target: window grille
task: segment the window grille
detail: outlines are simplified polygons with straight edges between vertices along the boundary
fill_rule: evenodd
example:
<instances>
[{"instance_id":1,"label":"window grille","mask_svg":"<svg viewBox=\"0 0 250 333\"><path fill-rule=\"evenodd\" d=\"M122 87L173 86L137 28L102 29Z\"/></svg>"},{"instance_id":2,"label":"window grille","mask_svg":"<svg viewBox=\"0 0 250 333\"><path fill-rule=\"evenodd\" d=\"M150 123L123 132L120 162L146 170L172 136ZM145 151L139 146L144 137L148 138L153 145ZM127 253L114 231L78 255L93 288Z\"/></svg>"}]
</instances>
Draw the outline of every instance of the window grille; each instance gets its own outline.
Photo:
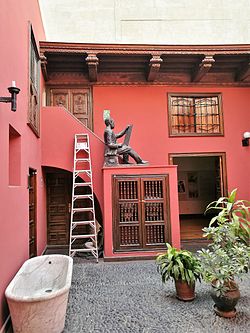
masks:
<instances>
[{"instance_id":1,"label":"window grille","mask_svg":"<svg viewBox=\"0 0 250 333\"><path fill-rule=\"evenodd\" d=\"M222 135L222 114L220 104L220 95L198 96L175 96L171 95L170 98L169 108L170 124L170 135Z\"/></svg>"}]
</instances>

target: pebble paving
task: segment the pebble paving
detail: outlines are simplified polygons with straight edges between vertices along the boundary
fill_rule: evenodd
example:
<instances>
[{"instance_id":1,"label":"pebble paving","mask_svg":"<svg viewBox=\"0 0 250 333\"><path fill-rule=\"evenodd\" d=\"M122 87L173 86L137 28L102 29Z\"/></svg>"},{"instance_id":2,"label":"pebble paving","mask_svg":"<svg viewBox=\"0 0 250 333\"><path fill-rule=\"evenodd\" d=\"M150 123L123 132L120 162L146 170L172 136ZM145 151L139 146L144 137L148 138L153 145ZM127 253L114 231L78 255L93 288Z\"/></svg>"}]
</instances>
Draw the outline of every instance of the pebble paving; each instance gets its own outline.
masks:
<instances>
[{"instance_id":1,"label":"pebble paving","mask_svg":"<svg viewBox=\"0 0 250 333\"><path fill-rule=\"evenodd\" d=\"M237 316L231 320L218 317L213 311L213 302L209 294L209 286L198 282L196 286L196 299L192 302L183 302L176 299L174 283L170 281L163 286L160 276L156 270L155 261L140 261L113 263L99 262L98 264L81 258L74 258L73 276L68 305L64 333L194 333L250 333L250 290L249 275L239 282L241 297L237 306Z\"/></svg>"}]
</instances>

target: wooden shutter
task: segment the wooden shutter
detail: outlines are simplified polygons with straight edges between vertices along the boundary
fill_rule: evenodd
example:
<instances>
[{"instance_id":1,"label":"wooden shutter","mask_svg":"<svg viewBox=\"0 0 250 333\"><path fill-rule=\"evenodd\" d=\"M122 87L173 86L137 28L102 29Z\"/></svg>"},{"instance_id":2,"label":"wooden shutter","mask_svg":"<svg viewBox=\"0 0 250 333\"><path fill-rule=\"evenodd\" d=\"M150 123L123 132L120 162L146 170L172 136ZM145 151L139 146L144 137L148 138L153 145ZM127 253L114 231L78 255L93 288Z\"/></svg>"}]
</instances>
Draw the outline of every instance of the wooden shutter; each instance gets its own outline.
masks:
<instances>
[{"instance_id":1,"label":"wooden shutter","mask_svg":"<svg viewBox=\"0 0 250 333\"><path fill-rule=\"evenodd\" d=\"M167 191L168 179L166 175L162 176L161 175L148 177L142 176L114 176L113 201L114 212L113 217L113 237L115 250L124 251L128 250L161 248L169 239L169 227L168 200Z\"/></svg>"},{"instance_id":2,"label":"wooden shutter","mask_svg":"<svg viewBox=\"0 0 250 333\"><path fill-rule=\"evenodd\" d=\"M142 196L142 228L144 232L143 237L143 248L153 248L161 246L167 242L168 238L168 203L166 190L167 188L166 184L167 176L157 176L150 178L141 178Z\"/></svg>"},{"instance_id":3,"label":"wooden shutter","mask_svg":"<svg viewBox=\"0 0 250 333\"><path fill-rule=\"evenodd\" d=\"M114 202L115 214L114 237L114 241L116 249L142 248L142 244L140 218L140 204L139 200L140 192L140 178L126 178L120 177L115 181Z\"/></svg>"}]
</instances>

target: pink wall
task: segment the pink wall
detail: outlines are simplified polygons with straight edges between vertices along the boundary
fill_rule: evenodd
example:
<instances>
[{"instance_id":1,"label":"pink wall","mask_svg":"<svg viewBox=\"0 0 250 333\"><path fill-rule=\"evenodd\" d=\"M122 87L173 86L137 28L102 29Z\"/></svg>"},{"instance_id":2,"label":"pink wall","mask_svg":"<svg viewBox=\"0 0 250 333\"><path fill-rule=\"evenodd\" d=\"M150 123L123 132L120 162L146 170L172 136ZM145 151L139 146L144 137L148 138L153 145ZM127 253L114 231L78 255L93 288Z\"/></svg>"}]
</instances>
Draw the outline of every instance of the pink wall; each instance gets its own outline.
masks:
<instances>
[{"instance_id":1,"label":"pink wall","mask_svg":"<svg viewBox=\"0 0 250 333\"><path fill-rule=\"evenodd\" d=\"M177 173L176 166L144 166L140 165L140 166L135 165L130 167L104 167L103 172L104 184L103 188L104 200L104 258L127 257L156 256L159 251L153 251L141 252L137 251L131 252L113 253L113 226L112 221L113 217L112 194L112 176L124 174L128 175L155 174L168 174L169 178L169 197L171 232L171 243L178 248L180 247L180 237L179 214L178 200L177 183Z\"/></svg>"},{"instance_id":2,"label":"pink wall","mask_svg":"<svg viewBox=\"0 0 250 333\"><path fill-rule=\"evenodd\" d=\"M13 0L1 0L0 20L1 24L0 34L1 50L0 73L1 71L0 90L0 96L9 96L7 89L11 84L11 81L15 80L17 85L21 90L17 100L17 111L13 113L10 109L10 104L0 103L0 171L0 203L1 207L0 240L0 328L2 327L7 315L7 309L4 296L5 288L21 265L29 257L29 230L28 215L29 211L28 200L27 178L29 167L31 167L38 170L38 209L37 213L38 227L38 253L41 253L46 243L45 204L44 190L40 165L41 156L40 149L40 142L27 125L28 98L29 38L29 23L31 21L37 44L38 40L45 39L45 37L39 10L38 1L34 0L19 1ZM9 186L9 126L13 127L20 135L21 156L20 161L19 177L14 180L19 182L19 186Z\"/></svg>"},{"instance_id":3,"label":"pink wall","mask_svg":"<svg viewBox=\"0 0 250 333\"><path fill-rule=\"evenodd\" d=\"M241 147L241 141L243 132L250 130L250 108L249 104L250 92L250 88L214 87L179 87L157 86L99 86L94 88L93 94L94 98L94 127L97 134L102 137L105 126L103 122L103 110L107 109L111 110L111 115L114 119L117 125L114 131L118 132L131 122L134 126L131 138L131 146L145 159L149 161L151 165L164 165L169 163L169 153L212 152L226 152L227 173L229 190L238 187L238 196L246 199L250 199L250 147ZM169 137L168 130L168 118L167 111L168 107L167 94L172 92L183 93L207 93L214 92L222 94L222 99L224 119L224 131L225 135L222 137Z\"/></svg>"},{"instance_id":4,"label":"pink wall","mask_svg":"<svg viewBox=\"0 0 250 333\"><path fill-rule=\"evenodd\" d=\"M102 170L104 157L104 146L103 141L87 128L63 107L44 107L42 110L42 166L49 166L64 169L73 172L74 135L77 134L88 133L90 141L94 191L103 210Z\"/></svg>"}]
</instances>

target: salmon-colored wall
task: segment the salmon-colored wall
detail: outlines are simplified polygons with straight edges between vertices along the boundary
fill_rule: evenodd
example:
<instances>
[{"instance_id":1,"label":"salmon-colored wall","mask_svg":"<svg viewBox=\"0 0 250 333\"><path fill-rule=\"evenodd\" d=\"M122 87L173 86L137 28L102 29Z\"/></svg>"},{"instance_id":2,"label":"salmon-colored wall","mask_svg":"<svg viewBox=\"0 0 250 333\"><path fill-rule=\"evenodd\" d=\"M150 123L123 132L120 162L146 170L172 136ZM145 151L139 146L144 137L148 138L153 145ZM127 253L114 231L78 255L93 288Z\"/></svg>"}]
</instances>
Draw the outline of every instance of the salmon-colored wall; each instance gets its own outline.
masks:
<instances>
[{"instance_id":1,"label":"salmon-colored wall","mask_svg":"<svg viewBox=\"0 0 250 333\"><path fill-rule=\"evenodd\" d=\"M189 87L149 86L99 86L94 88L93 92L94 106L94 126L96 133L102 137L105 126L103 122L103 109L109 109L116 123L115 132L120 132L128 123L134 125L130 142L132 147L142 156L142 158L149 161L151 165L165 165L169 163L169 153L212 152L226 152L226 156L228 189L238 188L238 198L250 199L250 147L242 147L241 142L243 133L250 130L250 88L222 87ZM210 93L212 92L221 93L224 119L224 137L169 137L168 124L168 106L167 93Z\"/></svg>"},{"instance_id":2,"label":"salmon-colored wall","mask_svg":"<svg viewBox=\"0 0 250 333\"><path fill-rule=\"evenodd\" d=\"M102 171L104 156L104 145L103 141L87 128L63 107L44 107L42 110L42 166L49 166L63 169L73 172L73 166L74 138L75 134L81 134L85 133L89 134L91 153L94 191L100 204L102 211L103 209Z\"/></svg>"},{"instance_id":3,"label":"salmon-colored wall","mask_svg":"<svg viewBox=\"0 0 250 333\"><path fill-rule=\"evenodd\" d=\"M31 22L37 43L45 38L44 32L41 20L38 1L34 0L17 1L15 0L1 0L0 20L1 24L0 34L1 52L0 71L1 75L0 86L0 96L9 96L8 88L13 80L21 90L17 98L17 111L13 113L10 109L10 104L0 103L0 171L0 206L1 204L0 224L0 330L7 316L7 308L4 296L5 288L21 265L29 257L29 192L27 188L27 177L30 167L37 169L38 173L37 197L38 201L37 218L38 227L37 231L38 241L38 253L41 253L45 246L46 242L45 203L44 187L40 164L41 157L40 146L40 141L27 125L27 116L29 99L28 98L29 86L28 88L29 48L29 22ZM20 176L14 177L20 185L16 186L9 186L9 129L11 125L20 135L21 156L20 161L20 170L15 172L20 172ZM43 82L41 79L41 87L43 87Z\"/></svg>"},{"instance_id":4,"label":"salmon-colored wall","mask_svg":"<svg viewBox=\"0 0 250 333\"><path fill-rule=\"evenodd\" d=\"M160 252L151 251L143 252L138 251L130 252L114 253L113 248L113 222L112 189L113 175L137 175L167 174L169 178L169 206L170 210L169 214L171 226L171 242L175 247L180 248L180 237L179 214L178 200L177 183L177 175L176 166L153 166L135 165L130 167L125 166L111 167L107 167L103 168L103 174L104 214L104 258L126 257L155 256Z\"/></svg>"}]
</instances>

